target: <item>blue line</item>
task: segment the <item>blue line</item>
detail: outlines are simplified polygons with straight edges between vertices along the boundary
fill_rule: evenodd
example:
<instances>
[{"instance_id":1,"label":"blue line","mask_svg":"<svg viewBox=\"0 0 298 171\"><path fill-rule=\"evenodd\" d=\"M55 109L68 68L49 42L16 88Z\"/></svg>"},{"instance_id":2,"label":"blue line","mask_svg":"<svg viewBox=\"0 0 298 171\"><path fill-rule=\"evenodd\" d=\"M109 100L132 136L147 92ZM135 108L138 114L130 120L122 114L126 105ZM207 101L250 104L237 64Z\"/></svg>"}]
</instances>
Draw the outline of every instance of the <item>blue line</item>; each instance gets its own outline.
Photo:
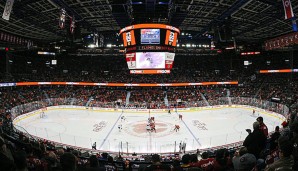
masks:
<instances>
[{"instance_id":1,"label":"blue line","mask_svg":"<svg viewBox=\"0 0 298 171\"><path fill-rule=\"evenodd\" d=\"M104 139L99 148L99 151L101 149L104 144L111 133L112 131L115 127L117 123L121 117L123 113L123 109L122 111L118 118L111 129L110 130Z\"/></svg>"},{"instance_id":2,"label":"blue line","mask_svg":"<svg viewBox=\"0 0 298 171\"><path fill-rule=\"evenodd\" d=\"M201 145L201 144L197 139L193 133L190 129L186 124L182 118L182 121L188 130L192 135L195 139L199 145L200 147ZM177 112L176 110L176 114L179 115Z\"/></svg>"}]
</instances>

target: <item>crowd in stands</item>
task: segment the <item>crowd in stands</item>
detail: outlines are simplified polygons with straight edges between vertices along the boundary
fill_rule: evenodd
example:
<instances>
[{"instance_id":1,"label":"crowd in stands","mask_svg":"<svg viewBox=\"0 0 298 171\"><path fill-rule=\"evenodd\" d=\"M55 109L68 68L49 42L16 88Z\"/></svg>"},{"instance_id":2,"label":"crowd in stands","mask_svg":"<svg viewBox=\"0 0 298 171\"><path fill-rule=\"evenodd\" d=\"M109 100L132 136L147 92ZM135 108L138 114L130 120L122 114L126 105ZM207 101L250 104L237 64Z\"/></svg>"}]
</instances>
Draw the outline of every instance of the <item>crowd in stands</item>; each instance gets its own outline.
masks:
<instances>
[{"instance_id":1,"label":"crowd in stands","mask_svg":"<svg viewBox=\"0 0 298 171\"><path fill-rule=\"evenodd\" d=\"M10 55L10 60L13 61L9 66L2 66L3 72L0 73L6 73L6 67L10 74L0 74L0 82L41 81L71 81L100 82L141 83L167 83L190 82L219 81L239 80L239 77L244 77L249 76L254 73L253 70L249 72L242 72L240 66L238 73L234 67L232 72L223 65L230 66L228 61L218 61L215 63L216 58L212 57L205 61L201 61L200 57L188 56L186 61L184 56L176 56L173 68L170 74L148 75L145 76L141 75L130 74L124 56L103 56L99 58L98 57L70 58L66 56L57 59L57 65L45 64L51 61L49 57L37 58L29 57L31 56L25 57L22 53L21 56L17 55ZM26 63L30 60L30 64ZM216 64L220 62L220 65Z\"/></svg>"},{"instance_id":2,"label":"crowd in stands","mask_svg":"<svg viewBox=\"0 0 298 171\"><path fill-rule=\"evenodd\" d=\"M280 132L278 128L273 134L266 137L266 126L263 122L263 118L259 117L253 124L253 131L250 131L244 141L243 146L231 149L219 149L215 151L205 151L201 154L201 152L170 155L160 155L156 154L125 156L104 153L88 153L71 148L58 146L45 140L38 140L30 139L20 133L16 136L8 135L6 131L2 132L0 138L0 169L7 171L98 171L111 170L109 171L126 170L138 170L151 171L155 170L170 171L256 171L264 170L267 171L284 171L297 170L297 144L298 122L296 120L291 123L287 122L283 123L283 127L290 127L289 129L285 129Z\"/></svg>"},{"instance_id":3,"label":"crowd in stands","mask_svg":"<svg viewBox=\"0 0 298 171\"><path fill-rule=\"evenodd\" d=\"M266 89L262 87L260 91L256 88L233 86L229 87L213 86L201 88L196 87L186 88L124 88L119 88L64 86L47 86L15 87L1 88L0 93L0 109L1 117L0 128L1 136L0 141L1 149L1 153L0 167L9 170L68 170L105 170L109 168L112 170L152 170L160 168L167 170L260 170L274 170L281 167L289 169L297 159L296 148L292 145L297 143L298 124L295 117L290 118L288 122L283 123L283 128L281 132L277 128L275 133L271 135L264 134L260 128L264 128L263 123L259 118L253 125L253 129L248 135L243 143L243 147L234 149L221 149L211 152L208 151L201 154L185 154L181 157L149 155L149 157L139 156L137 160L129 158L122 158L119 156L110 156L106 153L93 155L88 154L87 156L81 151L69 148L58 147L54 144L44 140L35 140L16 131L13 127L11 121L11 111L13 107L31 102L38 101L42 102L30 107L26 106L18 113L24 113L50 105L59 105L63 104L72 105L81 105L86 106L89 101L89 106L113 107L120 106L126 101L127 92L131 92L130 101L134 107L142 107L143 104L146 108L168 107L165 104L165 97L175 105L178 99L186 104L207 106L203 98L212 105L217 105L215 103L216 99L227 99L228 96L233 97L256 97L254 100L250 99L241 101L241 104L257 106L264 100L269 100L273 97L279 97L281 102L286 102L290 96L292 103L288 104L292 111L293 116L296 115L297 93L292 96L283 95L288 93L289 89L285 90L281 89L280 84L266 84ZM291 92L297 92L297 84L289 84ZM223 104L228 104L228 100L220 100L216 103ZM164 106L156 106L151 104L164 104ZM277 104L276 110L279 109ZM147 103L147 99L151 100ZM198 160L198 156L202 158Z\"/></svg>"},{"instance_id":4,"label":"crowd in stands","mask_svg":"<svg viewBox=\"0 0 298 171\"><path fill-rule=\"evenodd\" d=\"M73 81L139 83L162 83L189 82L222 81L239 80L239 86L178 87L150 87L146 88L122 87L52 86L48 85L40 86L8 87L0 87L0 170L7 171L14 170L21 171L56 171L129 170L171 170L176 171L187 170L222 171L234 170L239 171L263 170L267 171L284 170L298 170L298 122L296 117L298 106L298 87L296 75L279 75L271 74L264 76L259 74L254 76L255 70L247 69L241 72L241 67L232 72L222 67L230 65L212 65L213 60L201 62L199 58L189 57L187 61L183 58L179 57L175 60L175 64L171 74L167 75L133 75L129 74L124 57L121 61L116 57L105 57L100 60L80 60L76 61L58 60L58 66L39 66L40 62L24 65L27 61L23 59L18 61L16 59L9 69L11 73L0 75L0 82L37 81ZM273 134L266 133L266 121L259 117L253 124L253 130L248 130L248 135L245 139L242 147L237 147L230 149L219 149L215 151L206 151L193 154L165 155L152 154L135 156L124 156L97 152L91 153L68 147L62 147L45 140L38 140L15 130L12 124L12 110L16 110L15 106L19 106L15 112L21 114L52 105L77 105L89 107L127 108L155 108L198 107L212 105L230 104L229 97L236 97L231 99L231 103L256 106L263 108L266 101L276 101L266 110L273 110L277 112L284 112L279 103L286 104L290 109L291 117L281 125L282 129L277 128Z\"/></svg>"}]
</instances>

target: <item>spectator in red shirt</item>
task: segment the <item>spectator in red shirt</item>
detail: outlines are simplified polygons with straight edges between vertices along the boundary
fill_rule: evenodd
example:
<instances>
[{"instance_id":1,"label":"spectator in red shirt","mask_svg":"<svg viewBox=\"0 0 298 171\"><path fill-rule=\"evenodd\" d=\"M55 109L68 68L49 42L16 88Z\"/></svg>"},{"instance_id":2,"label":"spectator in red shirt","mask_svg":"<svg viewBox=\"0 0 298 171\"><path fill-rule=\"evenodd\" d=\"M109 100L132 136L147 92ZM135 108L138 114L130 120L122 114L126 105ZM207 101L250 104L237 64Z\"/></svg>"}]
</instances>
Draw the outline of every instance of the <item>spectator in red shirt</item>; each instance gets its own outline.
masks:
<instances>
[{"instance_id":1,"label":"spectator in red shirt","mask_svg":"<svg viewBox=\"0 0 298 171\"><path fill-rule=\"evenodd\" d=\"M261 131L263 132L266 137L268 137L268 129L266 125L265 125L263 121L263 117L258 117L257 120L258 121L260 125L259 126Z\"/></svg>"},{"instance_id":2,"label":"spectator in red shirt","mask_svg":"<svg viewBox=\"0 0 298 171\"><path fill-rule=\"evenodd\" d=\"M202 159L198 162L198 166L201 168L202 168L203 171L212 171L213 169L214 158L209 158L209 156L208 152L203 152L202 155Z\"/></svg>"}]
</instances>

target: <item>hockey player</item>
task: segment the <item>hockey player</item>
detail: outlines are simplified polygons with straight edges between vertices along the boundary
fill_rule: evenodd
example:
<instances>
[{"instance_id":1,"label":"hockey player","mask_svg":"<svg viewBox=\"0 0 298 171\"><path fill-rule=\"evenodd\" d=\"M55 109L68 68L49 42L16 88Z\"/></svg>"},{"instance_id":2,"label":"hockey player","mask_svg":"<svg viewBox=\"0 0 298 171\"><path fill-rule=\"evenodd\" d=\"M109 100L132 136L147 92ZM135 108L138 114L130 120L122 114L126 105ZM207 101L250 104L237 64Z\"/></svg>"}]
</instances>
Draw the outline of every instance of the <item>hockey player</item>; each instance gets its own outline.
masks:
<instances>
[{"instance_id":1,"label":"hockey player","mask_svg":"<svg viewBox=\"0 0 298 171\"><path fill-rule=\"evenodd\" d=\"M154 131L156 134L155 124L153 122L150 126L151 128L152 133Z\"/></svg>"},{"instance_id":2,"label":"hockey player","mask_svg":"<svg viewBox=\"0 0 298 171\"><path fill-rule=\"evenodd\" d=\"M122 128L122 124L119 124L118 127L119 132L121 132Z\"/></svg>"},{"instance_id":3,"label":"hockey player","mask_svg":"<svg viewBox=\"0 0 298 171\"><path fill-rule=\"evenodd\" d=\"M126 120L125 116L121 116L121 122L125 121Z\"/></svg>"},{"instance_id":4,"label":"hockey player","mask_svg":"<svg viewBox=\"0 0 298 171\"><path fill-rule=\"evenodd\" d=\"M94 142L92 146L92 149L95 150L96 150L96 142Z\"/></svg>"},{"instance_id":5,"label":"hockey player","mask_svg":"<svg viewBox=\"0 0 298 171\"><path fill-rule=\"evenodd\" d=\"M180 128L181 127L177 124L176 126L175 124L174 131L178 132Z\"/></svg>"},{"instance_id":6,"label":"hockey player","mask_svg":"<svg viewBox=\"0 0 298 171\"><path fill-rule=\"evenodd\" d=\"M151 132L151 128L150 124L147 124L146 128L147 132L151 133L149 132Z\"/></svg>"},{"instance_id":7,"label":"hockey player","mask_svg":"<svg viewBox=\"0 0 298 171\"><path fill-rule=\"evenodd\" d=\"M182 120L182 114L179 114L179 120Z\"/></svg>"}]
</instances>

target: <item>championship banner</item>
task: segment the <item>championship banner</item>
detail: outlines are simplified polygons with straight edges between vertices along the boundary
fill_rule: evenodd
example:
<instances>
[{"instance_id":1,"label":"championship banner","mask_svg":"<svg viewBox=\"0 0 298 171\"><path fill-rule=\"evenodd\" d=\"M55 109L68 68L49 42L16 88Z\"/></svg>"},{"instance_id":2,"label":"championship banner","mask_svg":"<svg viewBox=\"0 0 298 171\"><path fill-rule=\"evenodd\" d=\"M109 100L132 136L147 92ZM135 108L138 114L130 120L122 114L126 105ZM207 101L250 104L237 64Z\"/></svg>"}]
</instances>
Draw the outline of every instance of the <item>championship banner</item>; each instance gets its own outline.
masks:
<instances>
[{"instance_id":1,"label":"championship banner","mask_svg":"<svg viewBox=\"0 0 298 171\"><path fill-rule=\"evenodd\" d=\"M298 32L293 32L295 33L290 33L282 36L265 41L265 50L270 50L279 48L291 45L298 44Z\"/></svg>"},{"instance_id":2,"label":"championship banner","mask_svg":"<svg viewBox=\"0 0 298 171\"><path fill-rule=\"evenodd\" d=\"M4 34L3 40L6 41L7 41L7 34Z\"/></svg>"},{"instance_id":3,"label":"championship banner","mask_svg":"<svg viewBox=\"0 0 298 171\"><path fill-rule=\"evenodd\" d=\"M75 18L74 17L70 17L70 33L73 34L74 33L75 25Z\"/></svg>"},{"instance_id":4,"label":"championship banner","mask_svg":"<svg viewBox=\"0 0 298 171\"><path fill-rule=\"evenodd\" d=\"M59 26L62 30L65 26L65 21L66 11L63 7L60 12L59 25Z\"/></svg>"},{"instance_id":5,"label":"championship banner","mask_svg":"<svg viewBox=\"0 0 298 171\"><path fill-rule=\"evenodd\" d=\"M292 20L292 25L293 31L297 32L298 30L296 21L296 17L293 17Z\"/></svg>"},{"instance_id":6,"label":"championship banner","mask_svg":"<svg viewBox=\"0 0 298 171\"><path fill-rule=\"evenodd\" d=\"M6 2L6 6L5 4L3 15L2 18L6 20L9 20L13 5L14 1L15 0L7 0Z\"/></svg>"},{"instance_id":7,"label":"championship banner","mask_svg":"<svg viewBox=\"0 0 298 171\"><path fill-rule=\"evenodd\" d=\"M294 15L292 7L290 0L282 0L284 8L285 15L285 19L289 19L293 17L294 17Z\"/></svg>"}]
</instances>

